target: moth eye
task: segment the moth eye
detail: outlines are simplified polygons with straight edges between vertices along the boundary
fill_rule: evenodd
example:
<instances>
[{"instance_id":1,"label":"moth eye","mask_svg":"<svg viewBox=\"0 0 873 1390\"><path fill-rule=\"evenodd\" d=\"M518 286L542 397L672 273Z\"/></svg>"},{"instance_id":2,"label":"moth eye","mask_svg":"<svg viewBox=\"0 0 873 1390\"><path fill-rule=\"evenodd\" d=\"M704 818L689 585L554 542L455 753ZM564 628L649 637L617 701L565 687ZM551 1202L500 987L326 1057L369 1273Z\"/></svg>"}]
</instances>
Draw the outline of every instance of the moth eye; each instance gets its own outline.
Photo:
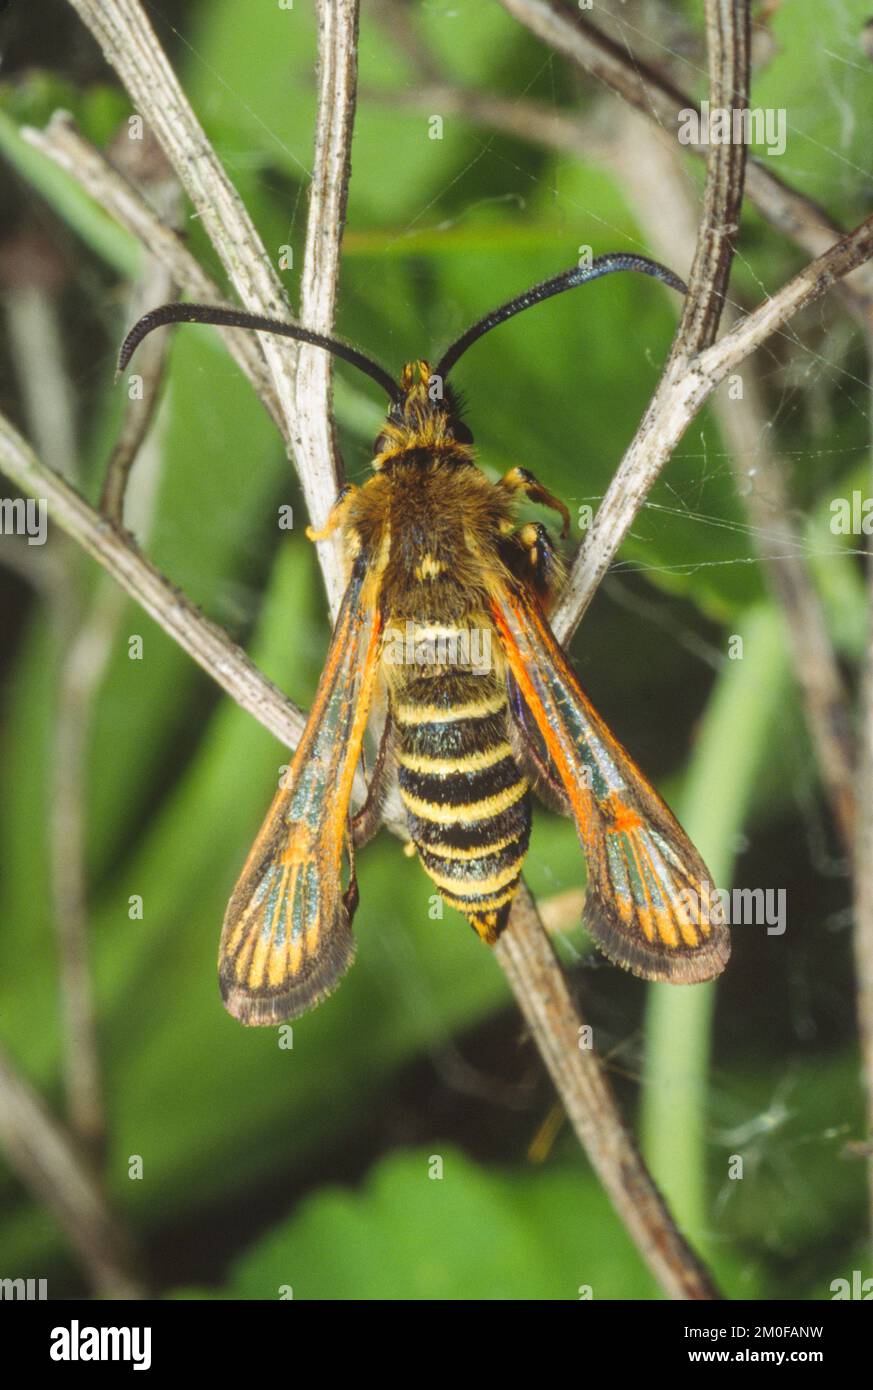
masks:
<instances>
[{"instance_id":1,"label":"moth eye","mask_svg":"<svg viewBox=\"0 0 873 1390\"><path fill-rule=\"evenodd\" d=\"M383 434L381 434L375 438L372 448L373 455L377 455L383 452L387 446L387 437Z\"/></svg>"},{"instance_id":2,"label":"moth eye","mask_svg":"<svg viewBox=\"0 0 873 1390\"><path fill-rule=\"evenodd\" d=\"M452 432L456 441L463 444L471 444L475 441L472 432L468 426L462 421L455 421L452 425Z\"/></svg>"}]
</instances>

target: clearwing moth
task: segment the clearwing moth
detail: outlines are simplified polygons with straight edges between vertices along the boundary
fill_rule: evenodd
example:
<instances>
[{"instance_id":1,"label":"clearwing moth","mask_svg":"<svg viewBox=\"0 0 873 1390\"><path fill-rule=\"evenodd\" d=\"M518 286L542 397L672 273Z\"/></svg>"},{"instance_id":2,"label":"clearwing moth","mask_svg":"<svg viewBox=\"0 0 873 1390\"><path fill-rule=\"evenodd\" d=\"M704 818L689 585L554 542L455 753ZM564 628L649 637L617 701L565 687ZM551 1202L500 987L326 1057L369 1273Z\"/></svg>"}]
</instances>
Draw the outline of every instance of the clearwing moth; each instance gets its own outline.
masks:
<instances>
[{"instance_id":1,"label":"clearwing moth","mask_svg":"<svg viewBox=\"0 0 873 1390\"><path fill-rule=\"evenodd\" d=\"M473 440L447 376L469 347L498 324L550 297L616 271L641 271L684 293L685 286L670 270L642 256L614 252L540 283L478 320L431 367L423 360L407 363L397 383L385 369L348 343L291 324L209 305L168 304L147 314L132 328L120 352L121 371L146 333L167 323L196 322L268 332L320 347L362 370L387 393L390 409L373 449L373 474L363 486L346 486L318 539L339 530L348 564L348 584L312 710L285 784L275 797L229 901L219 948L219 979L225 1006L245 1025L273 1025L307 1011L334 989L354 957L351 920L358 900L353 848L374 833L387 780L396 774L412 842L432 883L490 945L498 940L518 888L530 831L532 790L573 817L588 866L585 924L606 957L644 979L693 984L719 975L729 958L730 940L710 873L675 817L590 704L548 622L564 574L558 553L543 524L517 524L514 505L521 496L558 513L568 534L568 509L524 468L514 467L496 484L476 464ZM352 817L350 800L369 716L377 705L386 715L367 803Z\"/></svg>"}]
</instances>

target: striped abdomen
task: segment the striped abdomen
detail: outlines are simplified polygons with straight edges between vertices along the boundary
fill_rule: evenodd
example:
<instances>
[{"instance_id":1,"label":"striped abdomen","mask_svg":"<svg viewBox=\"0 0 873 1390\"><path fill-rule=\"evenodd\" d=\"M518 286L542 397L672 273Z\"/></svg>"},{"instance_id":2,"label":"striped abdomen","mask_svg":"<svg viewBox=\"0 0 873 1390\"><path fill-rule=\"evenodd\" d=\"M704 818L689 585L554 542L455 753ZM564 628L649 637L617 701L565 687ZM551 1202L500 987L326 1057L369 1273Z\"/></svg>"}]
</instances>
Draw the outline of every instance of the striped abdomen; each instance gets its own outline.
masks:
<instances>
[{"instance_id":1,"label":"striped abdomen","mask_svg":"<svg viewBox=\"0 0 873 1390\"><path fill-rule=\"evenodd\" d=\"M424 866L447 903L464 913L485 940L493 944L505 923L527 850L530 827L528 784L515 763L508 738L509 712L505 687L495 677L452 671L411 677L395 688L391 707L397 731L399 783L412 838Z\"/></svg>"}]
</instances>

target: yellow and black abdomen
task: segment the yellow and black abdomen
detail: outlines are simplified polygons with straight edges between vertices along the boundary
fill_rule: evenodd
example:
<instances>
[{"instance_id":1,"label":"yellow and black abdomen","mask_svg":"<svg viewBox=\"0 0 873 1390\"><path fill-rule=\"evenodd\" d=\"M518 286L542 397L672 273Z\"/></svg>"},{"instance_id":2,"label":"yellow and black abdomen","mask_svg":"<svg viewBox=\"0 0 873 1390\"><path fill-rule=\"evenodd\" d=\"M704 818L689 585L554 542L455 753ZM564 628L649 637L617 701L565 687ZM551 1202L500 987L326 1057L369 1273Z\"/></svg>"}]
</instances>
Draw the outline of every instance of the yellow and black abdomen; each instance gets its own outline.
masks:
<instances>
[{"instance_id":1,"label":"yellow and black abdomen","mask_svg":"<svg viewBox=\"0 0 873 1390\"><path fill-rule=\"evenodd\" d=\"M530 804L527 781L517 767L509 741L509 712L505 685L496 674L483 675L445 668L423 674L409 672L392 689L392 712L396 728L400 789L413 841L424 866L446 902L466 915L482 938L493 944L505 923L519 881L530 833Z\"/></svg>"}]
</instances>

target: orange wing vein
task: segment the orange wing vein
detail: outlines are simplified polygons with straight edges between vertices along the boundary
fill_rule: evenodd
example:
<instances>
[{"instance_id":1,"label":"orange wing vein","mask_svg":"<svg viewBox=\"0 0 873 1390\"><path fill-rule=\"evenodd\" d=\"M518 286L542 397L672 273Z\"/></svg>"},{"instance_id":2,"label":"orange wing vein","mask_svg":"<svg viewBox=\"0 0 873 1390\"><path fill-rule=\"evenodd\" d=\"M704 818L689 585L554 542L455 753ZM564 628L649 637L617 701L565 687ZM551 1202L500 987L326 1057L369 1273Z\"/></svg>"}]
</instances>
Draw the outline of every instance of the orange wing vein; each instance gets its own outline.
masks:
<instances>
[{"instance_id":1,"label":"orange wing vein","mask_svg":"<svg viewBox=\"0 0 873 1390\"><path fill-rule=\"evenodd\" d=\"M583 692L535 596L522 585L513 583L496 589L492 599L493 615L509 669L547 752L554 775L565 793L586 856L588 875L585 922L598 945L609 958L642 978L691 984L709 979L722 972L730 954L730 938L710 872L673 814L605 724Z\"/></svg>"},{"instance_id":2,"label":"orange wing vein","mask_svg":"<svg viewBox=\"0 0 873 1390\"><path fill-rule=\"evenodd\" d=\"M287 785L277 793L237 882L225 916L219 952L219 980L226 1009L242 1022L251 1025L272 1025L305 1012L336 987L355 955L350 922L357 902L348 817L352 787L364 737L376 673L380 631L375 582L361 558L356 564L339 614L324 669L306 727L287 776ZM350 881L345 893L342 888L343 850L349 853Z\"/></svg>"}]
</instances>

